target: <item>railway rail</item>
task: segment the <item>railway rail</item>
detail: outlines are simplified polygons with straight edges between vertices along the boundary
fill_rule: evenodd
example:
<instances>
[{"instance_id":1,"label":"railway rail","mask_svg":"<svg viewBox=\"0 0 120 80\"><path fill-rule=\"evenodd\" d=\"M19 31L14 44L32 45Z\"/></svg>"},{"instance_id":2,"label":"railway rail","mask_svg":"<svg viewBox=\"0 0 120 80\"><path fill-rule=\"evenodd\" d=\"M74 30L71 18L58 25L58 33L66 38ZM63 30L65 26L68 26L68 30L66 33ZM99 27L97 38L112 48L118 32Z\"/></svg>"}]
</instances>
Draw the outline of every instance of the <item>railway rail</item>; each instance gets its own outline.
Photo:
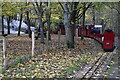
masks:
<instances>
[{"instance_id":1,"label":"railway rail","mask_svg":"<svg viewBox=\"0 0 120 80\"><path fill-rule=\"evenodd\" d=\"M111 53L108 57L103 63L104 64L100 66L97 70L94 75L91 76L94 78L104 78L105 76L104 77L104 72L106 72L106 71L109 67L109 65L111 61L112 60L114 55L116 52L115 52L117 48L117 46L113 52L111 52Z\"/></svg>"},{"instance_id":2,"label":"railway rail","mask_svg":"<svg viewBox=\"0 0 120 80\"><path fill-rule=\"evenodd\" d=\"M74 76L75 80L79 80L77 79L80 78L83 80L84 79L88 79L89 80L95 78L104 78L103 72L104 73L107 69L109 64L113 57L115 53L116 48L113 52L106 52L101 54L96 60L96 61L91 64L87 65L83 70L78 72L79 73L74 74Z\"/></svg>"}]
</instances>

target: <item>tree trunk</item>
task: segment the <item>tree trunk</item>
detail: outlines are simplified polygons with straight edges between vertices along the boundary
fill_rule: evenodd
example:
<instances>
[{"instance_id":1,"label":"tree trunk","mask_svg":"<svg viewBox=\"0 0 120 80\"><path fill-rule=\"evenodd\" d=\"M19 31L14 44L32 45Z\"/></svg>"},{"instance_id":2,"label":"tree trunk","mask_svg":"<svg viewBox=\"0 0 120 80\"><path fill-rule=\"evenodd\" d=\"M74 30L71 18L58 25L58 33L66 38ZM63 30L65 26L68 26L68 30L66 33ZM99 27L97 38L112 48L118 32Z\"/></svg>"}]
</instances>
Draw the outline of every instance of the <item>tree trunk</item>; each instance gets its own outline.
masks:
<instances>
[{"instance_id":1,"label":"tree trunk","mask_svg":"<svg viewBox=\"0 0 120 80\"><path fill-rule=\"evenodd\" d=\"M51 40L50 31L50 14L48 17L47 25L48 29L47 27L48 33L48 40Z\"/></svg>"},{"instance_id":2,"label":"tree trunk","mask_svg":"<svg viewBox=\"0 0 120 80\"><path fill-rule=\"evenodd\" d=\"M93 25L95 25L95 6L93 6Z\"/></svg>"},{"instance_id":3,"label":"tree trunk","mask_svg":"<svg viewBox=\"0 0 120 80\"><path fill-rule=\"evenodd\" d=\"M17 14L12 17L14 18L12 19L17 20Z\"/></svg>"},{"instance_id":4,"label":"tree trunk","mask_svg":"<svg viewBox=\"0 0 120 80\"><path fill-rule=\"evenodd\" d=\"M117 3L119 3L118 6L119 13L118 14L118 34L119 46L119 52L120 50L120 1Z\"/></svg>"},{"instance_id":5,"label":"tree trunk","mask_svg":"<svg viewBox=\"0 0 120 80\"><path fill-rule=\"evenodd\" d=\"M41 38L41 43L44 43L44 27L42 19L43 15L43 8L42 3L41 1L39 5L38 2L35 2L37 7L36 14L38 14L39 18L38 16L39 20L39 25Z\"/></svg>"},{"instance_id":6,"label":"tree trunk","mask_svg":"<svg viewBox=\"0 0 120 80\"><path fill-rule=\"evenodd\" d=\"M70 26L70 16L71 16L70 12L69 12L67 7L67 3L65 1L64 6L65 11L64 14L64 23L65 27L66 39L67 47L70 48L74 48L74 38L71 31Z\"/></svg>"},{"instance_id":7,"label":"tree trunk","mask_svg":"<svg viewBox=\"0 0 120 80\"><path fill-rule=\"evenodd\" d=\"M83 24L82 29L81 40L84 39L84 32L85 20L85 7L86 7L84 2L83 6L84 4L83 11L83 19L82 26Z\"/></svg>"},{"instance_id":8,"label":"tree trunk","mask_svg":"<svg viewBox=\"0 0 120 80\"><path fill-rule=\"evenodd\" d=\"M2 16L2 35L4 35L4 16Z\"/></svg>"},{"instance_id":9,"label":"tree trunk","mask_svg":"<svg viewBox=\"0 0 120 80\"><path fill-rule=\"evenodd\" d=\"M48 40L51 40L50 31L50 20L51 14L50 10L47 10L46 13L47 26L48 36ZM47 7L49 7L48 2L46 3Z\"/></svg>"},{"instance_id":10,"label":"tree trunk","mask_svg":"<svg viewBox=\"0 0 120 80\"><path fill-rule=\"evenodd\" d=\"M102 27L102 35L104 33L104 29L105 29L104 25L104 21L103 18L101 23Z\"/></svg>"},{"instance_id":11,"label":"tree trunk","mask_svg":"<svg viewBox=\"0 0 120 80\"><path fill-rule=\"evenodd\" d=\"M31 32L32 34L30 27L30 21L29 16L29 12L27 10L27 18L28 30L29 38L31 38Z\"/></svg>"},{"instance_id":12,"label":"tree trunk","mask_svg":"<svg viewBox=\"0 0 120 80\"><path fill-rule=\"evenodd\" d=\"M73 36L75 36L75 30L76 20L77 16L76 18L77 14L77 7L79 3L80 2L76 2L72 3L74 4L73 8L74 6L74 11L72 11L71 19L72 29L71 28Z\"/></svg>"},{"instance_id":13,"label":"tree trunk","mask_svg":"<svg viewBox=\"0 0 120 80\"><path fill-rule=\"evenodd\" d=\"M39 18L39 23L40 31L41 39L41 43L44 43L44 32L43 27L44 29L42 21L42 15L40 13Z\"/></svg>"},{"instance_id":14,"label":"tree trunk","mask_svg":"<svg viewBox=\"0 0 120 80\"><path fill-rule=\"evenodd\" d=\"M20 36L21 27L22 21L22 16L23 18L22 14L22 12L20 16L20 21L18 33L18 36Z\"/></svg>"},{"instance_id":15,"label":"tree trunk","mask_svg":"<svg viewBox=\"0 0 120 80\"><path fill-rule=\"evenodd\" d=\"M7 19L8 29L8 34L10 34L10 15Z\"/></svg>"}]
</instances>

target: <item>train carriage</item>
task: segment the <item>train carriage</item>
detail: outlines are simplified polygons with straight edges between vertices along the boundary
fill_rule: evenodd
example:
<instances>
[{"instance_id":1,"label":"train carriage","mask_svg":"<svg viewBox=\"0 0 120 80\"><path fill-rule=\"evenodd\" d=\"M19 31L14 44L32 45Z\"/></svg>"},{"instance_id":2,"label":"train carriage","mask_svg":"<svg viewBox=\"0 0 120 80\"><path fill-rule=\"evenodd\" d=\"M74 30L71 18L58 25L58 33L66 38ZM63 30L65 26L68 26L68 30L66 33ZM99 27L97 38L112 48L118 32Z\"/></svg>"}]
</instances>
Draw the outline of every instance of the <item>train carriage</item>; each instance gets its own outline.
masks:
<instances>
[{"instance_id":1,"label":"train carriage","mask_svg":"<svg viewBox=\"0 0 120 80\"><path fill-rule=\"evenodd\" d=\"M114 36L115 38L114 33L113 31L109 29L105 30L104 34L102 34L102 25L85 25L83 29L82 25L77 25L75 26L74 27L74 29L78 29L78 36L84 35L85 37L89 37L94 39L101 43L102 45L103 50L106 51L113 51L114 49ZM61 34L65 35L65 26L61 24L59 25L60 29L55 31L56 34L58 31L61 31ZM74 26L70 25L70 27L72 27Z\"/></svg>"}]
</instances>

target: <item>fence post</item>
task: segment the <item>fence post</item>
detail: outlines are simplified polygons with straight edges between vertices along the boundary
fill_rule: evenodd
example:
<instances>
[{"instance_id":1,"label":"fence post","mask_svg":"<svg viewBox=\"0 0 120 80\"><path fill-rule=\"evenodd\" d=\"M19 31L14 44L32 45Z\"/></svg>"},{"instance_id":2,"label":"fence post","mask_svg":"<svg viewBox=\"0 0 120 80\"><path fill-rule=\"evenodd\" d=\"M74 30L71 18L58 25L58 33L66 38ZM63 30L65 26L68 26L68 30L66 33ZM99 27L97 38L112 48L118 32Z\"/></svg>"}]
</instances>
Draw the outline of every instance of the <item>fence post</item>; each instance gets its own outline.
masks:
<instances>
[{"instance_id":1,"label":"fence post","mask_svg":"<svg viewBox=\"0 0 120 80\"><path fill-rule=\"evenodd\" d=\"M78 36L78 29L76 29L76 39Z\"/></svg>"},{"instance_id":2,"label":"fence post","mask_svg":"<svg viewBox=\"0 0 120 80\"><path fill-rule=\"evenodd\" d=\"M4 67L5 69L7 64L6 59L6 39L4 35L3 40L3 54L4 64L3 62Z\"/></svg>"},{"instance_id":3,"label":"fence post","mask_svg":"<svg viewBox=\"0 0 120 80\"><path fill-rule=\"evenodd\" d=\"M58 30L58 48L60 45L60 40L61 30L61 28L59 32Z\"/></svg>"},{"instance_id":4,"label":"fence post","mask_svg":"<svg viewBox=\"0 0 120 80\"><path fill-rule=\"evenodd\" d=\"M35 44L35 37L34 39L35 35L34 31L32 31L32 56L34 56L34 52Z\"/></svg>"},{"instance_id":5,"label":"fence post","mask_svg":"<svg viewBox=\"0 0 120 80\"><path fill-rule=\"evenodd\" d=\"M47 30L46 39L46 48L47 46L46 50L48 53L48 43L49 39L48 41L49 35L48 31Z\"/></svg>"}]
</instances>

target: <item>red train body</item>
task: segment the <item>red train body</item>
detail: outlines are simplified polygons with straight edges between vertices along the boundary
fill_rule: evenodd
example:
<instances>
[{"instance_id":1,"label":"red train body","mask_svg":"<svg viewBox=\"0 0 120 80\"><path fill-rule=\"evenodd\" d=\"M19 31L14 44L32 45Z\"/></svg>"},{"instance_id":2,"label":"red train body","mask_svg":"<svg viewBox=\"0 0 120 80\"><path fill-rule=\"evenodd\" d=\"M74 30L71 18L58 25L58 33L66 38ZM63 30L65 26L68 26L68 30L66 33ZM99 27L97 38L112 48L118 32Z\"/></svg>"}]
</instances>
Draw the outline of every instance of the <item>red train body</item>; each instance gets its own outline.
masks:
<instances>
[{"instance_id":1,"label":"red train body","mask_svg":"<svg viewBox=\"0 0 120 80\"><path fill-rule=\"evenodd\" d=\"M114 49L114 32L112 30L108 29L109 30L105 30L105 31L103 35L104 35L104 39L102 43L103 44L102 48L103 46L104 51L113 51Z\"/></svg>"},{"instance_id":2,"label":"red train body","mask_svg":"<svg viewBox=\"0 0 120 80\"><path fill-rule=\"evenodd\" d=\"M85 25L83 29L82 28L81 24L80 26L76 25L78 26L74 26L74 30L75 29L78 29L78 36L84 35L85 37L89 37L94 39L98 41L102 44L102 47L104 51L113 51L114 49L114 36L115 38L114 33L113 31L109 29L110 30L105 30L104 34L101 34L99 29L95 28L95 26L93 25ZM61 34L65 35L65 29L64 25L59 25L60 27L60 29L58 29L55 31L51 31L51 33L55 34L59 32L57 31L61 31ZM104 39L104 40L101 39L105 38ZM69 26L72 27L73 27L73 26ZM82 32L83 31L85 32Z\"/></svg>"}]
</instances>

